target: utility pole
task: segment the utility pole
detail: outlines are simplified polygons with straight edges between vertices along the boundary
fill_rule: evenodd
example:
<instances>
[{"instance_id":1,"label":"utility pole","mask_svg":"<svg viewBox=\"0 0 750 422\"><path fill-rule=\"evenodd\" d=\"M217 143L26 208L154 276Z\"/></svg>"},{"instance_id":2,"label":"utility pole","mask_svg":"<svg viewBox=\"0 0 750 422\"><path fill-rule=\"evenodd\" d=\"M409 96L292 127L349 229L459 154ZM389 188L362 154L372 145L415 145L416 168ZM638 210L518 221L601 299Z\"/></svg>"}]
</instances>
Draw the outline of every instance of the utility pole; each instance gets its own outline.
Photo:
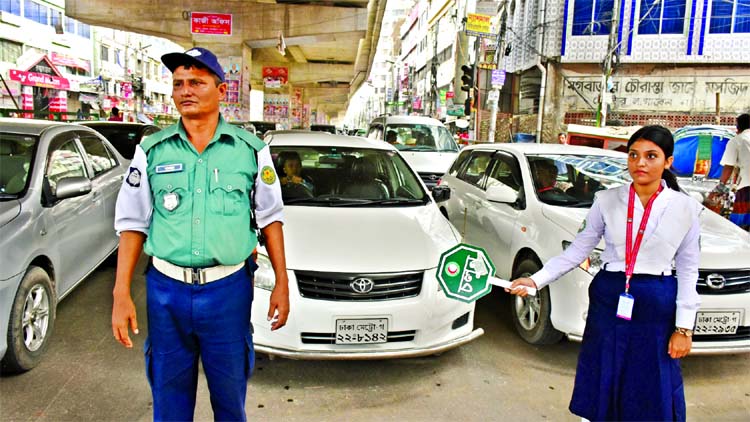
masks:
<instances>
[{"instance_id":1,"label":"utility pole","mask_svg":"<svg viewBox=\"0 0 750 422\"><path fill-rule=\"evenodd\" d=\"M599 111L597 117L597 126L602 127L606 127L608 99L609 94L608 84L612 71L612 59L618 48L617 36L620 16L619 15L621 0L614 0L612 12L612 17L608 42L607 51L604 61L602 80L602 84L599 99Z\"/></svg>"}]
</instances>

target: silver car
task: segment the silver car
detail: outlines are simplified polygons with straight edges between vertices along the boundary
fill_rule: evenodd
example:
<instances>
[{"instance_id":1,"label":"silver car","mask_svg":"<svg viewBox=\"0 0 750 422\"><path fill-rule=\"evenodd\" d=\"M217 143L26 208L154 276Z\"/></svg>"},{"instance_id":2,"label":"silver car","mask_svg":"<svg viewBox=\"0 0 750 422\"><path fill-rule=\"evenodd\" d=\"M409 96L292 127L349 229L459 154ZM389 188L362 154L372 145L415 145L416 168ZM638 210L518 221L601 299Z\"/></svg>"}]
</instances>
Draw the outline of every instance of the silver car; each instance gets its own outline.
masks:
<instances>
[{"instance_id":1,"label":"silver car","mask_svg":"<svg viewBox=\"0 0 750 422\"><path fill-rule=\"evenodd\" d=\"M0 118L0 354L3 372L23 372L39 363L52 335L57 303L112 253L117 248L117 238L113 228L115 202L125 172L124 159L106 139L90 128L59 122L37 120Z\"/></svg>"}]
</instances>

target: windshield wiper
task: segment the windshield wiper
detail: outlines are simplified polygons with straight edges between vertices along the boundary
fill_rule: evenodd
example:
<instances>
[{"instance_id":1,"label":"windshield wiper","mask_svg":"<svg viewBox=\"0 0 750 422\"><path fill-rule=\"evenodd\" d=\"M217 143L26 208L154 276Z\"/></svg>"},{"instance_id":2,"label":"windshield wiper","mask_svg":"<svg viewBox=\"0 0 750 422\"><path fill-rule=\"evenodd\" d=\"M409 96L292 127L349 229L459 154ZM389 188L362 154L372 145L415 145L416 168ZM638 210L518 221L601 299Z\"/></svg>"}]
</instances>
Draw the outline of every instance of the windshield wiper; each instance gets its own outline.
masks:
<instances>
[{"instance_id":1,"label":"windshield wiper","mask_svg":"<svg viewBox=\"0 0 750 422\"><path fill-rule=\"evenodd\" d=\"M400 151L434 151L436 150L432 147L428 146L408 146L400 148Z\"/></svg>"},{"instance_id":2,"label":"windshield wiper","mask_svg":"<svg viewBox=\"0 0 750 422\"><path fill-rule=\"evenodd\" d=\"M358 206L363 205L367 206L372 205L417 205L417 204L421 205L425 204L429 201L426 196L424 199L408 198L379 199L375 200L365 200L365 202L358 203L349 205L350 206Z\"/></svg>"},{"instance_id":3,"label":"windshield wiper","mask_svg":"<svg viewBox=\"0 0 750 422\"><path fill-rule=\"evenodd\" d=\"M0 193L0 199L17 199L18 196L13 194Z\"/></svg>"},{"instance_id":4,"label":"windshield wiper","mask_svg":"<svg viewBox=\"0 0 750 422\"><path fill-rule=\"evenodd\" d=\"M573 205L573 207L578 208L588 208L592 206L593 202L593 200L582 200L577 203Z\"/></svg>"},{"instance_id":5,"label":"windshield wiper","mask_svg":"<svg viewBox=\"0 0 750 422\"><path fill-rule=\"evenodd\" d=\"M298 204L308 204L330 206L342 206L355 205L363 203L367 203L367 200L351 198L331 197L298 197L284 200L283 201L285 205Z\"/></svg>"}]
</instances>

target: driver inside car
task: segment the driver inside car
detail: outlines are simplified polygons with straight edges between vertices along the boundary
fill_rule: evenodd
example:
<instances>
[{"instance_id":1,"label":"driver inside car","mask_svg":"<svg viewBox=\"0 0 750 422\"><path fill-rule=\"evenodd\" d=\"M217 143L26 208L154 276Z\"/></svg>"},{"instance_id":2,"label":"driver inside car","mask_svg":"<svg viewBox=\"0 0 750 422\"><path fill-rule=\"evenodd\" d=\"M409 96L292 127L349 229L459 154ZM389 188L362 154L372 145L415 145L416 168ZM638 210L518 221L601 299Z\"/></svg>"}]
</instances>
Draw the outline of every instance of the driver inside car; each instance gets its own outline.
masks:
<instances>
[{"instance_id":1,"label":"driver inside car","mask_svg":"<svg viewBox=\"0 0 750 422\"><path fill-rule=\"evenodd\" d=\"M301 159L298 153L294 151L284 151L279 154L279 166L283 175L280 179L283 194L286 191L299 190L301 189L310 194L306 196L312 196L314 189L312 182L301 174L302 170Z\"/></svg>"}]
</instances>

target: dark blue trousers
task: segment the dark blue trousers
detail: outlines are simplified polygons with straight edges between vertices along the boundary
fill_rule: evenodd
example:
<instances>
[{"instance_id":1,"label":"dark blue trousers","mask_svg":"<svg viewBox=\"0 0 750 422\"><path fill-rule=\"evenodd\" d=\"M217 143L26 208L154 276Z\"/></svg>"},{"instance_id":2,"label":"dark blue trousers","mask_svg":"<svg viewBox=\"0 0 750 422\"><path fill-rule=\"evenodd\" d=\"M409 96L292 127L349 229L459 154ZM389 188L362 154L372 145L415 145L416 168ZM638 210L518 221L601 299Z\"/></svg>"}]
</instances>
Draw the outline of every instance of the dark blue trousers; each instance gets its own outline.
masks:
<instances>
[{"instance_id":1,"label":"dark blue trousers","mask_svg":"<svg viewBox=\"0 0 750 422\"><path fill-rule=\"evenodd\" d=\"M668 343L675 326L677 282L674 276L634 275L631 281L630 293L635 300L631 321L617 318L616 313L619 295L624 292L625 280L624 273L602 270L596 275L589 288L589 309L579 357L573 394L570 405L571 412L592 421L610 420L615 421L684 421L686 417L683 383L679 361L668 356Z\"/></svg>"},{"instance_id":2,"label":"dark blue trousers","mask_svg":"<svg viewBox=\"0 0 750 422\"><path fill-rule=\"evenodd\" d=\"M189 421L193 419L200 357L206 377L215 421L246 421L245 400L247 385L255 361L250 324L250 315L253 296L252 273L245 268L220 280L202 285L191 285L169 278L151 266L147 273L147 302L149 335L144 348L147 375L152 390L155 421Z\"/></svg>"}]
</instances>

